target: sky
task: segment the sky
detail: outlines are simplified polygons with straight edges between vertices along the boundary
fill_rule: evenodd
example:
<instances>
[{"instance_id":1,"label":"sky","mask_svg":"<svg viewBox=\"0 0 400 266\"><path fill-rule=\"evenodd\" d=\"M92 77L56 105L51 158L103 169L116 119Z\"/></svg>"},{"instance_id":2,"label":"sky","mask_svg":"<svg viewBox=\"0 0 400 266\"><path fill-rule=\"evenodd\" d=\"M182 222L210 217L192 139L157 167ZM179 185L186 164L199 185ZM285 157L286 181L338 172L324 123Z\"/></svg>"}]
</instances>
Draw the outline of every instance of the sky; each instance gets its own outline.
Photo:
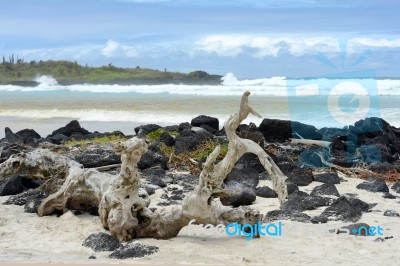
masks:
<instances>
[{"instance_id":1,"label":"sky","mask_svg":"<svg viewBox=\"0 0 400 266\"><path fill-rule=\"evenodd\" d=\"M361 73L366 70L371 70L379 77L400 77L400 0L363 1L343 0L208 0L51 0L2 0L0 22L0 54L7 58L12 54L27 61L36 60L65 60L76 61L82 65L97 66L112 64L123 67L143 67L164 70L184 72L203 70L213 74L225 75L230 72L240 79L277 76L294 77L314 77L352 72Z\"/></svg>"}]
</instances>

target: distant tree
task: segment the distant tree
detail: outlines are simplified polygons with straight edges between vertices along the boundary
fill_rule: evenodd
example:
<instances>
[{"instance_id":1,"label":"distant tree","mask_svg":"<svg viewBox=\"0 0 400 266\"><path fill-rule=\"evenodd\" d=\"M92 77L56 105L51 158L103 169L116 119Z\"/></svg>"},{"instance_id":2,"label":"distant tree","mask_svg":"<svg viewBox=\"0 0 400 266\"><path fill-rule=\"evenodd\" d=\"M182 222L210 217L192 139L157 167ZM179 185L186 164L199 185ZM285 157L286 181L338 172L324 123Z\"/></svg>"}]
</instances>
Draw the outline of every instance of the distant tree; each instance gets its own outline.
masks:
<instances>
[{"instance_id":1,"label":"distant tree","mask_svg":"<svg viewBox=\"0 0 400 266\"><path fill-rule=\"evenodd\" d=\"M4 54L3 56L3 61L2 61L4 65L6 63Z\"/></svg>"}]
</instances>

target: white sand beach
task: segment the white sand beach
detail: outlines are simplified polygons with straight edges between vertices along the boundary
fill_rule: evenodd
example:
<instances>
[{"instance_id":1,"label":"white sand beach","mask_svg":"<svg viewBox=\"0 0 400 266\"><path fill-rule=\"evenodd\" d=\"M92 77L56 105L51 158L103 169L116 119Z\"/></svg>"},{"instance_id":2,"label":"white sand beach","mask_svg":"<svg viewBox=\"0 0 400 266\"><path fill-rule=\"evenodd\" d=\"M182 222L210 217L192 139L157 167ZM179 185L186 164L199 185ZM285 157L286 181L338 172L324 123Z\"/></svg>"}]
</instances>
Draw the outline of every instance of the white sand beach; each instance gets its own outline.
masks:
<instances>
[{"instance_id":1,"label":"white sand beach","mask_svg":"<svg viewBox=\"0 0 400 266\"><path fill-rule=\"evenodd\" d=\"M0 204L0 263L69 263L146 264L235 265L385 265L399 265L400 255L397 251L400 243L400 218L383 216L383 212L388 209L400 211L399 199L382 199L382 193L374 193L354 188L363 180L350 178L346 179L336 186L340 193L357 193L360 199L370 203L377 203L372 212L364 213L359 222L363 222L373 226L380 225L383 229L384 237L393 237L382 242L376 240L378 236L355 236L344 234L321 234L308 235L301 233L295 236L285 236L285 229L291 228L295 225L304 224L290 221L283 221L283 237L263 237L248 241L242 236L231 237L217 232L212 236L206 236L210 233L196 224L191 236L186 227L176 237L168 240L140 239L141 244L159 246L159 251L151 255L140 258L120 260L108 258L110 252L95 252L88 248L82 246L82 242L92 233L107 232L102 227L98 217L85 214L76 216L70 210L58 218L55 216L39 217L35 214L25 213L22 206ZM278 208L278 200L257 197L256 201L253 205L263 213ZM337 228L350 223L336 222L329 222L326 224L318 225L308 224L304 226L326 228ZM309 192L321 182L314 182L306 187L300 187L302 191ZM152 206L156 203L162 189L158 189L152 196ZM310 215L319 214L323 209L305 212ZM260 181L262 185L270 185L270 181ZM2 203L9 197L0 197ZM88 259L93 254L97 259Z\"/></svg>"}]
</instances>

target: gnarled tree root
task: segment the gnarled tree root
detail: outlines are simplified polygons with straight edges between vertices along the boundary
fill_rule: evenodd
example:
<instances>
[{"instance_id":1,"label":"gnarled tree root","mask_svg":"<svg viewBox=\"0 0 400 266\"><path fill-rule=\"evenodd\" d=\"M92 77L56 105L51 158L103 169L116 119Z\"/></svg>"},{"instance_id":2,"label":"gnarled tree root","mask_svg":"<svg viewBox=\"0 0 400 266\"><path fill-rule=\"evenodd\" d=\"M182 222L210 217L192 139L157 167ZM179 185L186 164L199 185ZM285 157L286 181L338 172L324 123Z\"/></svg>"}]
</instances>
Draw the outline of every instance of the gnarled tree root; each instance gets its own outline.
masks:
<instances>
[{"instance_id":1,"label":"gnarled tree root","mask_svg":"<svg viewBox=\"0 0 400 266\"><path fill-rule=\"evenodd\" d=\"M262 216L259 211L248 206L235 207L223 206L217 198L221 195L230 192L221 188L224 180L239 158L245 153L253 153L257 155L261 163L271 176L274 188L281 203L288 197L285 182L286 177L265 151L257 144L251 140L239 138L236 134L236 128L250 113L259 116L248 104L249 92L245 92L242 97L239 112L231 116L224 124L229 142L228 151L223 160L215 165L216 159L220 152L219 145L208 157L201 172L198 184L193 191L186 195L181 206L170 206L157 209L153 211L148 208L150 201L147 192L140 187L140 176L136 164L147 149L146 141L135 137L115 145L115 150L121 154L121 172L115 176L99 172L94 169L84 169L81 165L62 156L56 155L44 150L38 150L12 158L0 165L0 181L4 176L24 172L43 179L52 178L56 175L66 180L60 189L46 198L38 208L38 215L46 215L57 209L84 209L98 205L100 218L103 226L122 241L126 241L136 237L149 237L165 239L176 236L182 228L194 219L199 223L216 224L228 224L233 222L254 224L261 220Z\"/></svg>"}]
</instances>

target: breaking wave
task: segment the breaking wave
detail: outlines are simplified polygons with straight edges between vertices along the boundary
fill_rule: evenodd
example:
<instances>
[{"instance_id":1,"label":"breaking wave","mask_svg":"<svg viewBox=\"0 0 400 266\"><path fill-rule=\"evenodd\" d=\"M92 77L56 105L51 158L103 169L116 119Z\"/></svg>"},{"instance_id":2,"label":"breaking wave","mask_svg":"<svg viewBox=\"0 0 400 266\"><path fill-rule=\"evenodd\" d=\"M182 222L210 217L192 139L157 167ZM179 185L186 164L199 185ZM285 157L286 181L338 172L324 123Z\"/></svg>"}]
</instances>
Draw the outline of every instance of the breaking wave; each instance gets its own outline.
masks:
<instances>
[{"instance_id":1,"label":"breaking wave","mask_svg":"<svg viewBox=\"0 0 400 266\"><path fill-rule=\"evenodd\" d=\"M36 87L25 87L10 85L0 85L0 91L15 92L44 91L62 91L79 92L102 93L127 93L150 94L192 95L203 96L233 96L242 95L243 91L247 90L251 91L253 95L276 96L280 96L284 97L290 95L295 91L295 96L322 95L332 94L332 87L346 80L321 78L317 79L288 79L284 77L274 77L258 79L249 79L239 80L231 73L227 73L222 79L221 85L176 85L172 84L160 85L130 85L126 86L118 85L102 85L82 84L66 86L62 86L53 78L49 76L41 76L34 79L41 84ZM400 95L400 80L396 79L351 79L350 82L368 86L368 91L362 95ZM348 91L352 91L352 87L349 87Z\"/></svg>"}]
</instances>

